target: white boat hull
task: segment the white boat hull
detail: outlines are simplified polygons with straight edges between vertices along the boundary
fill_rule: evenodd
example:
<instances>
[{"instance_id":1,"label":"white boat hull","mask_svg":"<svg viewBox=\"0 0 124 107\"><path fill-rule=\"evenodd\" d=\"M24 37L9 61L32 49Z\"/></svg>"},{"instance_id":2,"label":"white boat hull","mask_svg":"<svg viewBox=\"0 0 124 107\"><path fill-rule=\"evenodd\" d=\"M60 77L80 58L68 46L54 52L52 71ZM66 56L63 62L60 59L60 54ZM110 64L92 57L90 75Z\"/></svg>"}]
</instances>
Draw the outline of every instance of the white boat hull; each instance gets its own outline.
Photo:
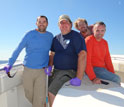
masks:
<instances>
[{"instance_id":1,"label":"white boat hull","mask_svg":"<svg viewBox=\"0 0 124 107\"><path fill-rule=\"evenodd\" d=\"M109 85L102 85L104 84L98 85L92 84L92 82L85 76L82 81L82 85L79 87L67 86L65 85L69 85L69 82L65 83L58 93L53 104L53 107L94 107L102 107L100 106L107 107L118 107L116 106L124 107L124 61L122 57L121 60L120 60L114 56L114 59L112 60L114 65L114 68L117 74L121 77L122 81L122 85L121 87L118 85L112 82L108 81L109 83ZM18 72L17 73L14 78L8 78L6 74L2 69L5 64L4 65L0 65L0 107L32 107L32 106L26 98L25 99L24 90L22 84L22 75L23 67L19 62L15 64L16 66L13 67L12 74L16 72Z\"/></svg>"},{"instance_id":2,"label":"white boat hull","mask_svg":"<svg viewBox=\"0 0 124 107\"><path fill-rule=\"evenodd\" d=\"M93 84L87 79L89 78L85 77L84 78L82 81L82 85L79 87L69 86L65 86L69 84L69 82L65 83L63 87L64 88L61 88L56 97L54 102L53 107L102 107L118 107L116 106L124 107L124 86L122 87L112 82L108 81L109 83L109 85L105 85L101 84L102 85Z\"/></svg>"}]
</instances>

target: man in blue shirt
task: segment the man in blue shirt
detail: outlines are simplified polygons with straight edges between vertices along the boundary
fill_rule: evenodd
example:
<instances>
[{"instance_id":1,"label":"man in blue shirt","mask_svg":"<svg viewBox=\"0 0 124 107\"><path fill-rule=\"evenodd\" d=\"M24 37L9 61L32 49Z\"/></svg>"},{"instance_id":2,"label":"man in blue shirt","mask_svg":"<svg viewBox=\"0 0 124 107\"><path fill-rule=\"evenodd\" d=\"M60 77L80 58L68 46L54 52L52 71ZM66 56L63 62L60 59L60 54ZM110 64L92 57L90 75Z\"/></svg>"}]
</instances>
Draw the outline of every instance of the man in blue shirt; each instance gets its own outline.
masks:
<instances>
[{"instance_id":1,"label":"man in blue shirt","mask_svg":"<svg viewBox=\"0 0 124 107\"><path fill-rule=\"evenodd\" d=\"M56 95L63 84L69 80L70 80L70 84L74 86L79 86L81 85L81 81L83 77L83 74L85 70L86 64L86 47L84 39L79 33L73 30L71 30L72 26L72 23L69 17L70 16L65 15L61 15L59 18L59 22L58 23L61 33L54 37L52 44L50 57L50 61L49 63L50 65L54 65L54 68L53 73L49 80L49 96L50 106L52 107L52 105Z\"/></svg>"},{"instance_id":2,"label":"man in blue shirt","mask_svg":"<svg viewBox=\"0 0 124 107\"><path fill-rule=\"evenodd\" d=\"M23 84L25 93L25 95L30 102L32 103L32 107L44 107L44 105L46 101L46 97L45 92L46 94L46 76L44 72L44 67L48 66L49 56L49 51L51 47L53 36L53 34L47 31L46 30L46 29L48 25L48 20L46 16L39 16L37 19L36 26L37 24L37 29L33 30L30 31L26 33L26 34L16 49L13 53L10 59L9 60L8 65L6 68L6 70L10 70L12 67L18 56L24 47L26 51L26 53L23 64L24 64L23 80Z\"/></svg>"}]
</instances>

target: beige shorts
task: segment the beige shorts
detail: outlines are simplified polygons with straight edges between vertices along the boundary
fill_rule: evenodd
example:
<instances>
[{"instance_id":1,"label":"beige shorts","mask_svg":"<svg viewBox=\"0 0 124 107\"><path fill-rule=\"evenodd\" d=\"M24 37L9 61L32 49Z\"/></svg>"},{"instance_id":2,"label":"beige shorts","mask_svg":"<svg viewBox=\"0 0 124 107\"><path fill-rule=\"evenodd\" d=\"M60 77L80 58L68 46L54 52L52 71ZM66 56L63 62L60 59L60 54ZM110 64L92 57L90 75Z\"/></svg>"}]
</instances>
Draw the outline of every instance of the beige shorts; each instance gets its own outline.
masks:
<instances>
[{"instance_id":1,"label":"beige shorts","mask_svg":"<svg viewBox=\"0 0 124 107\"><path fill-rule=\"evenodd\" d=\"M23 79L23 85L25 93L26 98L32 103L32 107L44 107L44 105L46 101L46 93L45 95L46 91L46 76L44 72L44 69L32 69L25 67L24 66Z\"/></svg>"}]
</instances>

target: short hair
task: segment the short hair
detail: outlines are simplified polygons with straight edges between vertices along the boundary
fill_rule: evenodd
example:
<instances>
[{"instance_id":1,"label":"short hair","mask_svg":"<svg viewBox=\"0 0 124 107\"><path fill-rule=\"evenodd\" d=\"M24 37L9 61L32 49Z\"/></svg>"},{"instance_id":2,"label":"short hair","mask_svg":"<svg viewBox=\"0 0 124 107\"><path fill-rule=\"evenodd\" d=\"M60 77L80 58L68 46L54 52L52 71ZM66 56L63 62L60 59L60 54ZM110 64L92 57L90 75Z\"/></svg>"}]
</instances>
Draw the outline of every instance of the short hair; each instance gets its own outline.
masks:
<instances>
[{"instance_id":1,"label":"short hair","mask_svg":"<svg viewBox=\"0 0 124 107\"><path fill-rule=\"evenodd\" d=\"M42 15L37 17L37 22L38 20L38 18L45 18L48 24L48 18L46 16Z\"/></svg>"},{"instance_id":2,"label":"short hair","mask_svg":"<svg viewBox=\"0 0 124 107\"><path fill-rule=\"evenodd\" d=\"M78 18L74 23L74 26L77 30L78 28L78 22L81 21L83 22L88 26L87 20L82 18Z\"/></svg>"},{"instance_id":3,"label":"short hair","mask_svg":"<svg viewBox=\"0 0 124 107\"><path fill-rule=\"evenodd\" d=\"M94 25L94 26L97 25L101 25L105 26L106 29L106 26L104 22L100 21L98 23L97 21Z\"/></svg>"}]
</instances>

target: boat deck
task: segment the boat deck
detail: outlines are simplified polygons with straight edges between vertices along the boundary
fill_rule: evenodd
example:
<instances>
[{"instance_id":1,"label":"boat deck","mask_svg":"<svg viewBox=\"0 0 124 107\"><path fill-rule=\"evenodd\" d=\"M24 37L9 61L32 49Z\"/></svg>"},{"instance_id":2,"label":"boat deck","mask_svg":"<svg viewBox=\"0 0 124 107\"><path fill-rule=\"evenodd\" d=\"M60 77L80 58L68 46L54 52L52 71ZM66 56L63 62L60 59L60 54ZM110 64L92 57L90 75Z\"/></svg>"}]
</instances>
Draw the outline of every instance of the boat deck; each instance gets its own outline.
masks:
<instances>
[{"instance_id":1,"label":"boat deck","mask_svg":"<svg viewBox=\"0 0 124 107\"><path fill-rule=\"evenodd\" d=\"M117 84L110 81L108 81L109 83L109 85L105 85L101 84L100 85L96 84L92 84L92 82L88 79L89 78L85 75L82 81L82 83L80 87L76 87L69 85L69 82L65 83L58 93L56 97L54 102L53 107L94 107L92 106L99 107L103 106L108 107L115 107L119 106L120 107L124 107L124 56L112 56L112 60L116 73L120 76L122 81L121 86L117 85ZM22 84L22 74L23 68L22 64L19 63L21 62L17 62L14 66L12 70L11 69L11 74L12 74L16 72L16 74L14 78L8 78L6 74L2 69L6 64L0 65L0 107L32 107L32 106L25 97L24 92L24 90Z\"/></svg>"},{"instance_id":2,"label":"boat deck","mask_svg":"<svg viewBox=\"0 0 124 107\"><path fill-rule=\"evenodd\" d=\"M105 85L101 84L100 85L96 84L92 84L92 82L85 76L82 81L82 85L80 87L68 86L69 84L69 82L65 83L61 89L60 90L56 97L54 102L53 107L85 107L115 107L119 106L120 107L124 107L124 83L122 83L122 86L120 86L110 81L106 81L109 82L109 85Z\"/></svg>"}]
</instances>

